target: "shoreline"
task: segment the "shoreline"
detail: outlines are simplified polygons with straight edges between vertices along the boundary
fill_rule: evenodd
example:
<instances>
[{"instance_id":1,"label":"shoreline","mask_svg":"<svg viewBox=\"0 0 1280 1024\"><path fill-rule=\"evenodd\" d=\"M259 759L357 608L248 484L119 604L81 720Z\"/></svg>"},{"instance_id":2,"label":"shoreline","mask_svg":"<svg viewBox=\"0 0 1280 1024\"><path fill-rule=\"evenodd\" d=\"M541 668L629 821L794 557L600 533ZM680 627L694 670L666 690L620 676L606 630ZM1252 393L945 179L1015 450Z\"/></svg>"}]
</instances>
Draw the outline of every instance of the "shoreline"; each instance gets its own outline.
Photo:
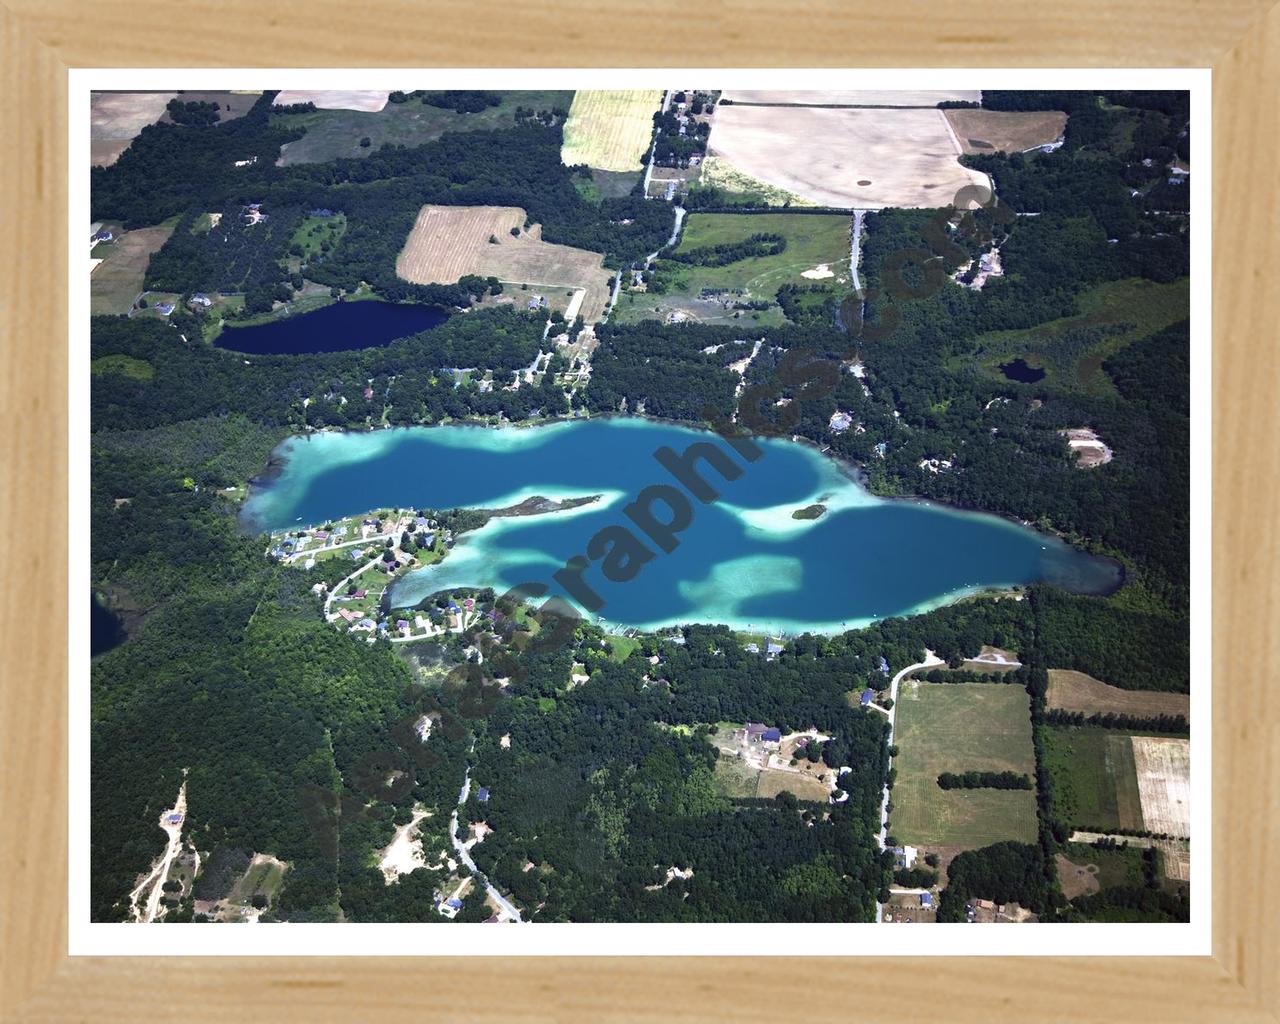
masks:
<instances>
[{"instance_id":1,"label":"shoreline","mask_svg":"<svg viewBox=\"0 0 1280 1024\"><path fill-rule=\"evenodd\" d=\"M965 504L945 502L917 495L881 495L872 490L864 467L838 454L824 450L817 442L801 435L747 435L754 439L783 441L806 446L835 466L844 477L878 501L904 503L951 512L990 516L1018 528L1032 531L1109 564L1117 571L1118 579L1114 586L1102 591L1069 591L1082 596L1108 597L1120 591L1129 580L1129 569L1122 560L1111 553L1076 544L1058 532L1044 530L1009 513L989 510ZM597 414L557 416L505 423L491 423L483 420L461 419L432 424L354 429L343 427L328 427L290 435L270 451L264 471L248 481L249 487L270 487L284 471L285 461L279 453L289 442L319 435L360 435L399 431L428 430L443 427L467 428L484 431L497 429L530 430L568 423L594 421L624 421L665 425L710 435L723 440L724 436L706 425L642 414L608 412ZM246 528L242 513L237 518L242 528Z\"/></svg>"}]
</instances>

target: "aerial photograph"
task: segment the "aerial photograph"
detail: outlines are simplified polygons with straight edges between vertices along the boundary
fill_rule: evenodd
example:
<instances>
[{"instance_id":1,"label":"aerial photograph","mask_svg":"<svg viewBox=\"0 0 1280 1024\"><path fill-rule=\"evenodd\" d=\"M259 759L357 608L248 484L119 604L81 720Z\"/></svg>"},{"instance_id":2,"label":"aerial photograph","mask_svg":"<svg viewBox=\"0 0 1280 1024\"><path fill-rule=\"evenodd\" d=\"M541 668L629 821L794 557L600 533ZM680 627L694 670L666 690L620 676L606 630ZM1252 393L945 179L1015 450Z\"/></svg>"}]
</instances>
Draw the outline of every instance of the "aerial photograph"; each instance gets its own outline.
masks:
<instances>
[{"instance_id":1,"label":"aerial photograph","mask_svg":"<svg viewBox=\"0 0 1280 1024\"><path fill-rule=\"evenodd\" d=\"M637 90L269 90L93 92L89 101L89 202L87 286L90 396L89 921L107 923L1177 923L1191 921L1191 97L1188 90L734 90L710 72Z\"/></svg>"}]
</instances>

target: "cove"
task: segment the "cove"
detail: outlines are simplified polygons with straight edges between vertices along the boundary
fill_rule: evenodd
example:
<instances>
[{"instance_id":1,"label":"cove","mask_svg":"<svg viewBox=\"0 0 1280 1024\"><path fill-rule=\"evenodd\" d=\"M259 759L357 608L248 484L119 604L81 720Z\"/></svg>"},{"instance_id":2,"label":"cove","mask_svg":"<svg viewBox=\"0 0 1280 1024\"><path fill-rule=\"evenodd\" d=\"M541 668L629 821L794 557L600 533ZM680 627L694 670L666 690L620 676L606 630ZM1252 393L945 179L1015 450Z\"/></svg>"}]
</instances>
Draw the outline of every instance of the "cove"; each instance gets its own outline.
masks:
<instances>
[{"instance_id":1,"label":"cove","mask_svg":"<svg viewBox=\"0 0 1280 1024\"><path fill-rule=\"evenodd\" d=\"M446 320L449 315L439 307L408 303L392 303L374 300L336 302L309 312L248 326L237 327L228 324L214 342L215 347L247 354L299 354L370 348L385 345L395 340L434 328Z\"/></svg>"},{"instance_id":2,"label":"cove","mask_svg":"<svg viewBox=\"0 0 1280 1024\"><path fill-rule=\"evenodd\" d=\"M713 433L639 419L612 418L568 421L533 428L419 427L361 433L326 433L288 439L273 454L274 478L255 484L242 512L245 527L259 532L381 508L502 508L534 495L555 499L600 494L597 502L545 515L495 519L478 531L463 534L444 562L407 574L392 589L393 607L410 606L438 591L461 587L491 587L500 593L526 581L544 583L550 595L569 596L552 577L606 525L633 526L621 510L649 485L676 483L653 455L663 445L681 453L697 442L710 441L733 457L743 472L729 483L703 463L699 472L721 495L709 505L692 498L693 519L670 554L659 551L630 582L612 583L595 563L583 575L606 601L596 617L607 625L650 629L687 622L723 623L735 628L781 632L834 631L861 626L885 617L918 613L983 589L1047 581L1078 593L1108 593L1121 583L1119 567L1010 521L916 501L884 500L869 494L835 462L805 444L760 438L761 457L748 463ZM793 510L821 501L828 511L818 519L794 519Z\"/></svg>"}]
</instances>

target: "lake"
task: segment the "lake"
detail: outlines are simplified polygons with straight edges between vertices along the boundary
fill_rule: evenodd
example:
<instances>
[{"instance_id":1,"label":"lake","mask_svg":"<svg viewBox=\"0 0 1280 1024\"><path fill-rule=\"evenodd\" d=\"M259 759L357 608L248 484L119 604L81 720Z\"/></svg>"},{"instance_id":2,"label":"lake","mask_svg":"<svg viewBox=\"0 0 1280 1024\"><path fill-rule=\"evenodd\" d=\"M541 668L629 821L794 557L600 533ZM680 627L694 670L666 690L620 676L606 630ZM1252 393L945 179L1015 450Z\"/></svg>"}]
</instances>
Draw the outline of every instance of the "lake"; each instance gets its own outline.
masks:
<instances>
[{"instance_id":1,"label":"lake","mask_svg":"<svg viewBox=\"0 0 1280 1024\"><path fill-rule=\"evenodd\" d=\"M298 354L360 349L375 347L436 327L448 318L447 312L435 306L409 303L392 303L374 300L336 302L309 312L248 326L236 327L228 324L214 342L217 347L247 354Z\"/></svg>"},{"instance_id":2,"label":"lake","mask_svg":"<svg viewBox=\"0 0 1280 1024\"><path fill-rule=\"evenodd\" d=\"M394 585L394 606L412 606L436 591L465 586L504 590L527 581L547 583L552 594L568 596L552 575L604 528L624 526L649 546L651 557L627 583L607 580L596 555L582 577L605 602L597 615L608 624L652 628L683 622L717 622L745 629L830 632L893 616L920 612L982 589L1048 581L1081 593L1108 593L1121 582L1119 567L1010 521L921 502L878 499L854 481L840 465L809 446L786 440L759 441L761 457L748 463L715 434L637 419L572 420L533 428L421 427L361 433L327 433L289 439L274 452L280 473L268 483L254 486L242 516L252 530L278 529L379 508L505 507L534 495L555 499L601 494L596 503L545 515L494 519L478 531L463 534L443 563L409 573ZM696 442L710 442L742 470L736 480L727 481L702 461L699 475L721 495L707 505L690 499L691 519L669 554L658 549L622 511L649 485L680 485L653 453L664 445L678 455ZM794 520L792 511L820 501L828 510L817 519ZM651 503L659 521L671 520L662 502Z\"/></svg>"}]
</instances>

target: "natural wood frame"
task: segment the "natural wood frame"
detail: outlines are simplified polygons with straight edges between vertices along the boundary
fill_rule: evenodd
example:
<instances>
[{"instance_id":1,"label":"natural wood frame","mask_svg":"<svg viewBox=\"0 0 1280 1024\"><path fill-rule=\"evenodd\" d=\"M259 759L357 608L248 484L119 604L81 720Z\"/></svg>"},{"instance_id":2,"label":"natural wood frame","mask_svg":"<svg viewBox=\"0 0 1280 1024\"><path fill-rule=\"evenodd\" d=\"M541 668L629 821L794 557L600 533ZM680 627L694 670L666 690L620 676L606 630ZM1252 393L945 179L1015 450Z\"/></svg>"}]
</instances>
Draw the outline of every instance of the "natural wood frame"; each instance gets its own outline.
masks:
<instances>
[{"instance_id":1,"label":"natural wood frame","mask_svg":"<svg viewBox=\"0 0 1280 1024\"><path fill-rule=\"evenodd\" d=\"M0 1011L3 1020L185 1020L232 1014L260 1019L369 1020L402 1016L495 1021L700 1021L729 1012L740 1021L769 1020L786 1009L899 1021L960 1020L1276 1020L1280 991L1275 904L1280 776L1278 706L1266 677L1278 656L1275 481L1280 475L1280 364L1265 346L1280 319L1280 291L1272 282L1280 246L1276 224L1280 155L1274 102L1280 94L1280 9L1267 0L1228 0L1209 8L1190 0L1111 4L1088 0L1043 4L1019 0L992 10L907 0L891 6L838 0L692 8L663 1L636 6L556 0L536 5L314 1L270 7L234 0L189 9L173 0L119 4L45 0L10 0L0 6L0 106L6 150L0 201L5 259L0 277L1 551L41 584L33 591L0 588ZM67 561L57 533L67 501L66 349L66 70L73 66L163 66L202 61L256 66L875 66L1214 67L1214 840L1214 956L1197 958L813 959L637 959L387 960L322 958L69 958L66 953Z\"/></svg>"}]
</instances>

